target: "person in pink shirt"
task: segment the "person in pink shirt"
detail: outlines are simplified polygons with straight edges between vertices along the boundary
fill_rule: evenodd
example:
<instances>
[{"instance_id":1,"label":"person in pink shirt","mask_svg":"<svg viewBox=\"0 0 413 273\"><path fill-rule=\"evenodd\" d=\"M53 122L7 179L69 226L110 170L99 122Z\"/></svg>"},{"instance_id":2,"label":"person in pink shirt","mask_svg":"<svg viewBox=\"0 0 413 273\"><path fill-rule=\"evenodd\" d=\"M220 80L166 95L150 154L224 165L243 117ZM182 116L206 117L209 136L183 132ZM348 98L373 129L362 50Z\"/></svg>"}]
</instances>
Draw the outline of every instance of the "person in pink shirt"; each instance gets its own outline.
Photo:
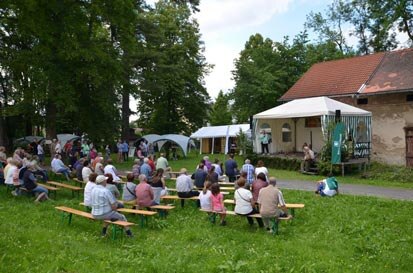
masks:
<instances>
[{"instance_id":1,"label":"person in pink shirt","mask_svg":"<svg viewBox=\"0 0 413 273\"><path fill-rule=\"evenodd\" d=\"M139 179L140 183L136 186L135 191L137 202L138 207L140 208L145 207L149 207L154 205L158 205L154 200L154 194L151 186L147 183L147 179L146 175L142 174L140 176L139 174Z\"/></svg>"},{"instance_id":2,"label":"person in pink shirt","mask_svg":"<svg viewBox=\"0 0 413 273\"><path fill-rule=\"evenodd\" d=\"M211 211L220 213L220 224L224 226L226 223L225 219L226 215L226 210L224 206L224 200L223 195L220 191L220 187L218 183L213 183L210 188L211 192L211 197L210 195L211 201Z\"/></svg>"},{"instance_id":3,"label":"person in pink shirt","mask_svg":"<svg viewBox=\"0 0 413 273\"><path fill-rule=\"evenodd\" d=\"M252 183L252 193L254 202L257 206L256 201L257 203L259 193L261 189L266 187L268 186L268 182L266 180L266 176L264 173L260 173L257 175L257 179Z\"/></svg>"}]
</instances>

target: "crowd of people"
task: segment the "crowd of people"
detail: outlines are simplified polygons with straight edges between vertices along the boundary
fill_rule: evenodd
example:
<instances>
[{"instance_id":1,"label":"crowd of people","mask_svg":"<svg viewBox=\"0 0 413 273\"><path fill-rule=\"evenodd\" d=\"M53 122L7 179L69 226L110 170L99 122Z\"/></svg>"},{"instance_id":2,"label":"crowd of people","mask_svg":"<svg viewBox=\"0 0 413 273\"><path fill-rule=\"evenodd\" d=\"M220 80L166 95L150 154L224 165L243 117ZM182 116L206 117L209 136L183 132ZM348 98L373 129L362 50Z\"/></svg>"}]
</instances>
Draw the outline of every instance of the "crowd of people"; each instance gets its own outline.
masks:
<instances>
[{"instance_id":1,"label":"crowd of people","mask_svg":"<svg viewBox=\"0 0 413 273\"><path fill-rule=\"evenodd\" d=\"M50 167L54 173L61 173L68 180L74 177L86 184L84 191L84 205L90 209L93 216L97 219L126 221L126 217L115 210L123 207L123 203L117 200L134 201L137 208L145 208L160 204L161 196L168 194L165 178L172 169L163 153L156 159L145 142L141 143L137 152L131 171L127 172L126 183L122 182L120 174L110 157L110 149L105 147L105 155L97 152L95 147L85 142L80 145L80 149L72 147L79 147L79 143L73 143L62 148L59 141L54 140L52 144L54 152ZM234 182L235 213L246 216L253 214L260 213L263 218L255 218L259 226L269 229L269 219L279 217L290 217L286 208L282 192L276 187L276 179L270 175L262 160L258 161L255 167L250 160L246 159L240 169L232 153L223 164L218 158L211 162L206 155L196 167L192 175L188 175L188 170L182 167L176 180L176 190L179 197L184 198L198 196L200 208L219 214L221 226L226 224L226 209L224 205L224 198L221 192L219 182L227 178L230 182ZM15 150L12 157L7 158L4 147L0 147L0 170L5 184L12 188L12 195L20 195L22 188L36 195L35 202L40 202L49 199L48 190L36 181L48 182L48 173L44 166L44 150L40 142L30 154L20 147ZM322 196L332 196L338 193L338 182L333 176L318 182L316 193ZM119 162L128 161L128 154L125 147L120 150ZM246 217L249 224L253 226L253 218ZM66 150L67 165L62 157ZM106 235L107 224L102 231L102 235ZM132 236L131 230L126 229L127 236ZM140 181L137 185L134 180Z\"/></svg>"}]
</instances>

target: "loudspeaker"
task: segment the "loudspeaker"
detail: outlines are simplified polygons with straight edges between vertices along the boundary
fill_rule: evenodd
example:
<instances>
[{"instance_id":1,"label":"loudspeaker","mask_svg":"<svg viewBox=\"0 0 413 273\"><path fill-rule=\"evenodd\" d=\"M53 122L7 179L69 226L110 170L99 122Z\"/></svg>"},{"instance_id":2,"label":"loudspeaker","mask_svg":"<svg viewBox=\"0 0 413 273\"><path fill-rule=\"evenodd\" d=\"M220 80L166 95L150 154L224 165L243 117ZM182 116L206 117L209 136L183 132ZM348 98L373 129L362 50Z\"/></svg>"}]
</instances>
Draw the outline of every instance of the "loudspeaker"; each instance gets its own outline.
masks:
<instances>
[{"instance_id":1,"label":"loudspeaker","mask_svg":"<svg viewBox=\"0 0 413 273\"><path fill-rule=\"evenodd\" d=\"M336 123L341 121L341 110L336 110L335 113L335 119Z\"/></svg>"}]
</instances>

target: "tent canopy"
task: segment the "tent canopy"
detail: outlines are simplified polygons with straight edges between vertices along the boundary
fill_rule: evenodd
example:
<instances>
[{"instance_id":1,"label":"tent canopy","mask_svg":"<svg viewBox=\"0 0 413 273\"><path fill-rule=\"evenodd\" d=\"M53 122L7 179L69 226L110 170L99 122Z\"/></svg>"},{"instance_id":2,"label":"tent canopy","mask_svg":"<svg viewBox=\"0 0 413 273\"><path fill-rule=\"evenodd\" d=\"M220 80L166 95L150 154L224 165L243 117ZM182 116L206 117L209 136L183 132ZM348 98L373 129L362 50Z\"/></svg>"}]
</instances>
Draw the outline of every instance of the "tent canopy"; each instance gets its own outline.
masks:
<instances>
[{"instance_id":1,"label":"tent canopy","mask_svg":"<svg viewBox=\"0 0 413 273\"><path fill-rule=\"evenodd\" d=\"M322 96L324 97L317 97L301 99L297 99L273 108L262 112L257 114L252 117L255 119L261 119L292 118L304 117L319 116L328 116L335 115L335 110L340 110L342 116L371 116L371 112L366 111L338 101Z\"/></svg>"},{"instance_id":2,"label":"tent canopy","mask_svg":"<svg viewBox=\"0 0 413 273\"><path fill-rule=\"evenodd\" d=\"M38 142L42 143L42 145L45 140L45 138L41 136L26 136L15 140L14 142L14 146L24 146L29 144L33 142Z\"/></svg>"},{"instance_id":3,"label":"tent canopy","mask_svg":"<svg viewBox=\"0 0 413 273\"><path fill-rule=\"evenodd\" d=\"M74 141L80 139L81 139L81 137L71 134L57 134L57 138L60 142L62 147L64 147L64 145L68 142Z\"/></svg>"},{"instance_id":4,"label":"tent canopy","mask_svg":"<svg viewBox=\"0 0 413 273\"><path fill-rule=\"evenodd\" d=\"M163 145L164 145L166 141L170 141L176 143L182 150L185 156L187 156L188 149L188 145L190 141L190 138L186 136L175 134L158 135L154 134L151 134L141 137L147 140L148 142L153 144L157 142L161 142L159 144L159 149L161 149Z\"/></svg>"},{"instance_id":5,"label":"tent canopy","mask_svg":"<svg viewBox=\"0 0 413 273\"><path fill-rule=\"evenodd\" d=\"M240 128L245 134L250 129L250 125L248 124L234 124L236 125L231 125L213 126L203 127L198 130L189 137L194 138L207 138L230 137L235 137L239 134Z\"/></svg>"}]
</instances>

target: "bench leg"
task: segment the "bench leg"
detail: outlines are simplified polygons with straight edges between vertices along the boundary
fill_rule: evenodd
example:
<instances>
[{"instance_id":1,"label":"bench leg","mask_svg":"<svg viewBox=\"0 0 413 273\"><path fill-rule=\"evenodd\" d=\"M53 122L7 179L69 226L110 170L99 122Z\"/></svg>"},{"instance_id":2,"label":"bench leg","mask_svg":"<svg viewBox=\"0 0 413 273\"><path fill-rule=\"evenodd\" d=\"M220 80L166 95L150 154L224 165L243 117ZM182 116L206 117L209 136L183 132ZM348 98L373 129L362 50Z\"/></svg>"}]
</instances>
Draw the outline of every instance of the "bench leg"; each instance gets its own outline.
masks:
<instances>
[{"instance_id":1,"label":"bench leg","mask_svg":"<svg viewBox=\"0 0 413 273\"><path fill-rule=\"evenodd\" d=\"M112 230L112 240L116 240L117 236L118 233L122 235L120 236L123 236L123 228L113 224L111 224Z\"/></svg>"},{"instance_id":2,"label":"bench leg","mask_svg":"<svg viewBox=\"0 0 413 273\"><path fill-rule=\"evenodd\" d=\"M62 222L66 221L65 220L66 217L68 220L68 224L70 225L72 221L72 214L70 213L62 212Z\"/></svg>"},{"instance_id":3,"label":"bench leg","mask_svg":"<svg viewBox=\"0 0 413 273\"><path fill-rule=\"evenodd\" d=\"M166 210L161 209L159 210L158 211L159 215L161 219L165 219L166 217Z\"/></svg>"},{"instance_id":4,"label":"bench leg","mask_svg":"<svg viewBox=\"0 0 413 273\"><path fill-rule=\"evenodd\" d=\"M183 208L185 204L185 200L183 199L181 199L181 208Z\"/></svg>"},{"instance_id":5,"label":"bench leg","mask_svg":"<svg viewBox=\"0 0 413 273\"><path fill-rule=\"evenodd\" d=\"M295 209L294 208L290 208L289 210L293 218L295 217Z\"/></svg>"},{"instance_id":6,"label":"bench leg","mask_svg":"<svg viewBox=\"0 0 413 273\"><path fill-rule=\"evenodd\" d=\"M209 217L210 222L214 224L216 223L216 218L217 214L215 213L210 213L208 217Z\"/></svg>"}]
</instances>

